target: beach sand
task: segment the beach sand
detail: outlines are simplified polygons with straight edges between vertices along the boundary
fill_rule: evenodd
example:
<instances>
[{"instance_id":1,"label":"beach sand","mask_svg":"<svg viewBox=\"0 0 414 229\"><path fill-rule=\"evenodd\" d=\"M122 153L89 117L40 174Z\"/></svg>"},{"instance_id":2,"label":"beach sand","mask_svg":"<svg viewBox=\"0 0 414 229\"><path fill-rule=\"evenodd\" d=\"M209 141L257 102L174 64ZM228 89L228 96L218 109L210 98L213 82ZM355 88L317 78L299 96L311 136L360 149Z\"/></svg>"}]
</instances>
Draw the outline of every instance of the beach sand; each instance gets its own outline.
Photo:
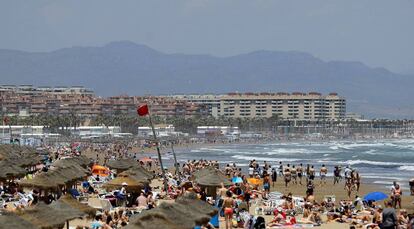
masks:
<instances>
[{"instance_id":1,"label":"beach sand","mask_svg":"<svg viewBox=\"0 0 414 229\"><path fill-rule=\"evenodd\" d=\"M326 184L320 186L320 181L317 177L315 180L315 188L314 192L316 201L321 202L326 195L334 195L336 198L336 204L339 204L339 200L348 200L347 194L344 188L344 183L333 185L333 178L328 176ZM306 185L292 184L286 188L282 179L278 178L278 181L271 187L271 191L276 191L287 195L290 191L295 196L305 196L306 189ZM354 200L356 194L362 197L368 193L375 191L381 191L387 194L391 192L386 186L370 183L366 180L362 180L360 191L358 193L354 192L351 195L351 199ZM402 198L402 207L408 210L409 213L414 212L414 196L409 196L409 193L405 192ZM335 229L349 228L349 224L333 223L324 224L316 228L326 229L330 228ZM196 147L202 147L199 145L181 145L176 147L176 150L187 150ZM96 152L86 151L85 150L84 155L93 159L96 159ZM149 149L148 148L144 150L144 154L153 153L156 158L156 152L155 148ZM139 157L142 155L140 147L132 150L132 152L137 152ZM224 223L224 218L220 218L220 229L225 228ZM272 218L272 216L265 216L266 222L269 222ZM98 154L101 162L103 162L103 154ZM169 149L161 149L163 153L170 151ZM384 200L379 203L384 207ZM254 211L254 206L252 206L251 211ZM305 183L305 179L303 179L303 184Z\"/></svg>"}]
</instances>

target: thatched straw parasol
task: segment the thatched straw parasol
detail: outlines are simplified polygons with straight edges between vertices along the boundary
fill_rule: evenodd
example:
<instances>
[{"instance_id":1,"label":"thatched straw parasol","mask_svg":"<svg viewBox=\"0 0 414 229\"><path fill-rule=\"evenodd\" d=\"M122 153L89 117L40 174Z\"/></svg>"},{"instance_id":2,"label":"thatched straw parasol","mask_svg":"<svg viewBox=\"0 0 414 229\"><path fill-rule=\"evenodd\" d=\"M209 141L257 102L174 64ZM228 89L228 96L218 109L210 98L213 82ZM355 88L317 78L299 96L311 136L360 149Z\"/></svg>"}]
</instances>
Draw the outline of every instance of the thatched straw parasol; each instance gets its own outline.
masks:
<instances>
[{"instance_id":1,"label":"thatched straw parasol","mask_svg":"<svg viewBox=\"0 0 414 229\"><path fill-rule=\"evenodd\" d=\"M174 222L178 225L181 225L183 229L184 228L193 228L198 225L202 225L207 223L209 222L211 217L205 214L201 214L190 207L192 206L185 206L180 204L174 203L166 203L164 202L154 209L154 212L159 212L165 215L169 220Z\"/></svg>"},{"instance_id":2,"label":"thatched straw parasol","mask_svg":"<svg viewBox=\"0 0 414 229\"><path fill-rule=\"evenodd\" d=\"M158 212L144 211L136 217L134 217L132 221L124 228L127 229L161 229L159 228L168 229L183 229L183 227L179 224L175 223L167 218L164 214Z\"/></svg>"},{"instance_id":3,"label":"thatched straw parasol","mask_svg":"<svg viewBox=\"0 0 414 229\"><path fill-rule=\"evenodd\" d=\"M217 171L217 169L213 167L206 167L204 168L203 168L194 172L192 175L195 179L199 177L205 176L206 175Z\"/></svg>"},{"instance_id":4,"label":"thatched straw parasol","mask_svg":"<svg viewBox=\"0 0 414 229\"><path fill-rule=\"evenodd\" d=\"M43 173L36 176L32 179L28 180L24 179L19 182L19 185L25 187L34 187L39 188L45 190L49 189L53 189L59 186L60 185L64 185L64 182L59 179L60 180L57 180L50 176L44 174L46 174L47 173Z\"/></svg>"},{"instance_id":5,"label":"thatched straw parasol","mask_svg":"<svg viewBox=\"0 0 414 229\"><path fill-rule=\"evenodd\" d=\"M123 185L125 182L127 185L126 189L129 191L139 191L147 184L138 181L133 178L125 176L126 177L118 177L114 179L111 180L103 185L103 188L110 190L120 189Z\"/></svg>"},{"instance_id":6,"label":"thatched straw parasol","mask_svg":"<svg viewBox=\"0 0 414 229\"><path fill-rule=\"evenodd\" d=\"M129 169L137 165L137 164L138 163L131 159L120 159L116 160L109 160L106 165L108 167L112 169L116 169L119 172L121 172Z\"/></svg>"},{"instance_id":7,"label":"thatched straw parasol","mask_svg":"<svg viewBox=\"0 0 414 229\"><path fill-rule=\"evenodd\" d=\"M216 215L218 212L217 208L214 207L198 199L197 198L196 194L192 194L187 194L182 197L179 198L174 202L183 206L191 209L188 210L194 211L198 212L196 213L212 216Z\"/></svg>"},{"instance_id":8,"label":"thatched straw parasol","mask_svg":"<svg viewBox=\"0 0 414 229\"><path fill-rule=\"evenodd\" d=\"M89 175L89 171L83 168L78 165L72 165L68 167L58 167L49 171L45 173L40 173L30 180L21 180L20 185L27 187L37 187L43 189L47 189L54 188L60 185L66 185L78 180L82 180L85 177Z\"/></svg>"},{"instance_id":9,"label":"thatched straw parasol","mask_svg":"<svg viewBox=\"0 0 414 229\"><path fill-rule=\"evenodd\" d=\"M21 218L15 214L11 213L3 213L3 211L0 215L0 229L38 229L40 228L27 221Z\"/></svg>"},{"instance_id":10,"label":"thatched straw parasol","mask_svg":"<svg viewBox=\"0 0 414 229\"><path fill-rule=\"evenodd\" d=\"M0 179L4 179L5 180L11 178L20 178L25 176L27 172L27 171L19 166L15 165L15 164L8 160L2 160L4 161L0 161Z\"/></svg>"},{"instance_id":11,"label":"thatched straw parasol","mask_svg":"<svg viewBox=\"0 0 414 229\"><path fill-rule=\"evenodd\" d=\"M161 228L174 229L178 228L183 229L192 229L198 225L203 225L209 222L211 217L217 214L217 209L203 201L197 200L195 195L188 194L183 197L179 198L175 203L161 203L158 207L148 211L146 211L136 216L131 218L130 223L126 228L132 229L134 228L141 229L152 229Z\"/></svg>"},{"instance_id":12,"label":"thatched straw parasol","mask_svg":"<svg viewBox=\"0 0 414 229\"><path fill-rule=\"evenodd\" d=\"M73 208L78 210L92 217L96 215L96 209L89 206L90 205L84 204L75 199L70 195L64 195L57 201L60 201L68 205Z\"/></svg>"},{"instance_id":13,"label":"thatched straw parasol","mask_svg":"<svg viewBox=\"0 0 414 229\"><path fill-rule=\"evenodd\" d=\"M79 166L83 168L88 168L91 164L92 166L92 161L88 158L84 156L80 156L76 157L68 158L58 160L52 163L52 166L57 167L62 167L75 166Z\"/></svg>"},{"instance_id":14,"label":"thatched straw parasol","mask_svg":"<svg viewBox=\"0 0 414 229\"><path fill-rule=\"evenodd\" d=\"M118 177L123 177L127 176L139 181L147 182L153 179L154 175L154 174L148 171L142 167L140 166L135 166L131 168L119 174L118 173Z\"/></svg>"},{"instance_id":15,"label":"thatched straw parasol","mask_svg":"<svg viewBox=\"0 0 414 229\"><path fill-rule=\"evenodd\" d=\"M67 221L77 218L83 217L86 214L74 208L73 208L66 204L61 201L57 201L49 205L43 204L45 203L40 203L33 208L28 209L18 213L20 217L26 220L43 229L56 228L62 227Z\"/></svg>"},{"instance_id":16,"label":"thatched straw parasol","mask_svg":"<svg viewBox=\"0 0 414 229\"><path fill-rule=\"evenodd\" d=\"M199 185L207 187L220 187L222 182L225 186L229 186L232 185L232 184L229 179L220 172L216 170L214 170L207 174L205 174L202 176L197 176L195 180Z\"/></svg>"}]
</instances>

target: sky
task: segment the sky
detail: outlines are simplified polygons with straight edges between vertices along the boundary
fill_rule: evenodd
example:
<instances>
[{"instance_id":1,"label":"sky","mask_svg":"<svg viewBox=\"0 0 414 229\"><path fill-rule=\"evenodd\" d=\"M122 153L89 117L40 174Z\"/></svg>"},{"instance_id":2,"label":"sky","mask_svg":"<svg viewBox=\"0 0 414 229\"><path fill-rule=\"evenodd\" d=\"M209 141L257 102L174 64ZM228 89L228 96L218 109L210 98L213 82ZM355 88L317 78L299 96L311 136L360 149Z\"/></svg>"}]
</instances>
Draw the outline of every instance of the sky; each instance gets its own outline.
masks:
<instances>
[{"instance_id":1,"label":"sky","mask_svg":"<svg viewBox=\"0 0 414 229\"><path fill-rule=\"evenodd\" d=\"M414 74L414 0L163 0L150 0L146 1L136 0L0 0L0 48L30 51L50 51L62 48L77 46L101 46L113 41L126 40L145 45L166 53L207 54L218 56L229 56L259 50L287 51L291 50L308 52L324 60L339 60L360 61L372 67L383 67L398 73Z\"/></svg>"}]
</instances>

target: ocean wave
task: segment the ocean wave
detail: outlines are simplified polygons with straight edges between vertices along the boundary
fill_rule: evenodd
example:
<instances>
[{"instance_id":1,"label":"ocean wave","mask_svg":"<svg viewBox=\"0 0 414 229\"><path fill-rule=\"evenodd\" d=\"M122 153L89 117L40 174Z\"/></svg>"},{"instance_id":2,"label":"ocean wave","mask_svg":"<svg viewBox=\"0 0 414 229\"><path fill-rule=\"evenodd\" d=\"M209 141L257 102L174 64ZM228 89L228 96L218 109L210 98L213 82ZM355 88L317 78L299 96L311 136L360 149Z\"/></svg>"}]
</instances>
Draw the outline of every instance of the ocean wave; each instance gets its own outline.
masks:
<instances>
[{"instance_id":1,"label":"ocean wave","mask_svg":"<svg viewBox=\"0 0 414 229\"><path fill-rule=\"evenodd\" d=\"M338 163L353 165L364 164L374 165L385 166L397 166L408 165L407 163L393 162L384 162L378 161L360 160L349 160L345 161L338 161Z\"/></svg>"},{"instance_id":2,"label":"ocean wave","mask_svg":"<svg viewBox=\"0 0 414 229\"><path fill-rule=\"evenodd\" d=\"M400 166L398 169L398 170L407 171L414 171L414 165L402 165L404 166Z\"/></svg>"},{"instance_id":3,"label":"ocean wave","mask_svg":"<svg viewBox=\"0 0 414 229\"><path fill-rule=\"evenodd\" d=\"M372 155L377 155L380 153L374 153L378 151L374 149L370 149L372 150L365 151L361 153Z\"/></svg>"},{"instance_id":4,"label":"ocean wave","mask_svg":"<svg viewBox=\"0 0 414 229\"><path fill-rule=\"evenodd\" d=\"M339 146L336 145L328 147L332 150L338 150L339 148Z\"/></svg>"},{"instance_id":5,"label":"ocean wave","mask_svg":"<svg viewBox=\"0 0 414 229\"><path fill-rule=\"evenodd\" d=\"M392 184L392 181L400 181L404 180L403 178L399 177L392 177L381 175L366 175L362 174L361 176L362 178L373 179L392 180L390 181Z\"/></svg>"},{"instance_id":6,"label":"ocean wave","mask_svg":"<svg viewBox=\"0 0 414 229\"><path fill-rule=\"evenodd\" d=\"M231 157L240 160L244 160L249 161L253 160L260 161L270 161L279 162L279 161L286 162L290 162L299 161L302 159L292 158L279 158L273 157L275 158L269 157L263 157L247 156L239 155L235 155Z\"/></svg>"}]
</instances>

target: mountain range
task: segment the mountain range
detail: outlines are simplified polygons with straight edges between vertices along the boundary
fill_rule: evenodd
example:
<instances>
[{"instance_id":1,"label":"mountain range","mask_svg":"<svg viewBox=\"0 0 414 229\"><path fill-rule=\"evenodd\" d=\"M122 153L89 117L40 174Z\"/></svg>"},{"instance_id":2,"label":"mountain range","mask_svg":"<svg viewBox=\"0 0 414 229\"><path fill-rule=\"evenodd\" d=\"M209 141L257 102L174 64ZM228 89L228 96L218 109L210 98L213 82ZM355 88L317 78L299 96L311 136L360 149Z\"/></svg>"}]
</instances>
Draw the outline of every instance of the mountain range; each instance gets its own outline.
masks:
<instances>
[{"instance_id":1,"label":"mountain range","mask_svg":"<svg viewBox=\"0 0 414 229\"><path fill-rule=\"evenodd\" d=\"M104 96L124 94L134 95L155 94L204 93L248 92L307 92L314 91L324 93L336 92L347 99L347 112L354 112L375 118L414 118L414 76L404 75L391 72L383 68L371 68L360 62L346 61L324 61L307 53L294 51L267 51L263 50L227 57L218 57L207 55L168 54L153 49L147 46L124 41L110 43L102 47L72 47L49 52L27 52L14 50L0 49L0 84L31 84L39 86L63 86L80 85L91 88L99 95Z\"/></svg>"}]
</instances>

